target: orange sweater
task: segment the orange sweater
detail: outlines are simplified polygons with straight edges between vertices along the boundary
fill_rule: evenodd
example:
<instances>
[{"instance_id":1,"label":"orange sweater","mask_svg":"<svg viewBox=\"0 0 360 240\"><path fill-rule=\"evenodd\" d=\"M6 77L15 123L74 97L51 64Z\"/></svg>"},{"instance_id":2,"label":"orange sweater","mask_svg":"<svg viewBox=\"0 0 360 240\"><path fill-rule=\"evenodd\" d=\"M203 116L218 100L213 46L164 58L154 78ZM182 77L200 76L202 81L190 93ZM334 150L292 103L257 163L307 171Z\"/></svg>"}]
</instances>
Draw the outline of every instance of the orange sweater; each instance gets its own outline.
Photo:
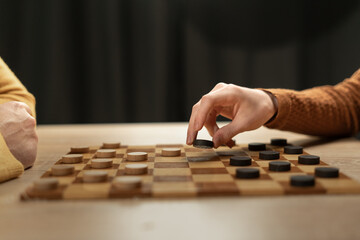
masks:
<instances>
[{"instance_id":1,"label":"orange sweater","mask_svg":"<svg viewBox=\"0 0 360 240\"><path fill-rule=\"evenodd\" d=\"M31 109L34 117L35 115L35 99L26 89L17 78L14 73L10 70L3 60L0 57L0 104L11 101L18 101L26 103ZM0 182L1 182L17 177L22 174L24 170L23 166L11 153L7 146L5 141L3 137L0 132Z\"/></svg>"},{"instance_id":2,"label":"orange sweater","mask_svg":"<svg viewBox=\"0 0 360 240\"><path fill-rule=\"evenodd\" d=\"M267 127L313 135L322 136L346 136L355 134L359 132L360 116L360 69L348 79L334 86L325 86L317 87L301 91L288 90L282 89L265 89L274 95L278 101L278 112L276 117L272 121L265 125Z\"/></svg>"}]
</instances>

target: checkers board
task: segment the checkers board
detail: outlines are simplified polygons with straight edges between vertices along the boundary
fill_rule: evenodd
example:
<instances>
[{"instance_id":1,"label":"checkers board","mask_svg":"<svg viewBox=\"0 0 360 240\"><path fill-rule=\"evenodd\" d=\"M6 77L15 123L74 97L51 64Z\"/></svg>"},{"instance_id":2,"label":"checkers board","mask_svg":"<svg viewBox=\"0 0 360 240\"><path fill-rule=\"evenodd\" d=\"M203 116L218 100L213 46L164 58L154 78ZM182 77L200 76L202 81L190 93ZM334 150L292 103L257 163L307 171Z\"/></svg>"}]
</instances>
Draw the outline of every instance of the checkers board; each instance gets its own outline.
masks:
<instances>
[{"instance_id":1,"label":"checkers board","mask_svg":"<svg viewBox=\"0 0 360 240\"><path fill-rule=\"evenodd\" d=\"M281 154L277 161L291 162L291 170L283 172L269 171L269 163L276 160L259 160L259 151L249 151L247 144L238 144L232 148L222 147L215 149L201 149L185 145L128 146L119 146L115 149L116 155L112 157L112 166L102 169L92 168L90 162L97 157L96 152L103 147L89 147L87 153L82 153L83 159L76 163L63 163L61 156L55 165L74 165L74 172L64 176L55 176L50 169L43 174L40 179L57 179L58 185L51 189L41 189L34 187L35 183L28 187L21 195L21 200L42 199L99 199L122 198L156 198L218 196L244 196L279 195L310 194L360 194L360 183L343 174L340 169L339 176L335 178L323 178L315 177L315 185L310 187L299 187L290 185L290 177L294 175L305 175L314 176L315 167L330 167L320 159L319 165L304 165L298 163L298 155L308 155L305 151L301 154L284 154L284 148L266 143L266 150L277 151ZM149 155L146 160L136 162L148 167L146 172L137 176L141 179L141 185L131 189L117 188L114 183L116 178L127 175L125 165L135 163L128 161L127 154L132 152L145 152ZM236 179L236 169L244 167L240 166L230 166L230 156L251 156L251 165L245 167L259 169L260 175L257 179ZM85 171L102 171L107 173L105 180L98 182L84 182L83 176ZM163 148L180 149L180 156L162 156Z\"/></svg>"}]
</instances>

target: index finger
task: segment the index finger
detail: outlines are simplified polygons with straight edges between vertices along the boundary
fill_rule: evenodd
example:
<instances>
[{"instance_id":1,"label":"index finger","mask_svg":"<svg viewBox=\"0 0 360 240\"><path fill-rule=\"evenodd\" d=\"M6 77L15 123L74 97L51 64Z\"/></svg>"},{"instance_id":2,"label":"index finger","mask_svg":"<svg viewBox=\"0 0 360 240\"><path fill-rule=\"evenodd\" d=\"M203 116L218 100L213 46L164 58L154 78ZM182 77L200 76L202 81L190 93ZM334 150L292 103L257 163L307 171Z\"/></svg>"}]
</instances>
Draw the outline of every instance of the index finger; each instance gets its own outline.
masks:
<instances>
[{"instance_id":1,"label":"index finger","mask_svg":"<svg viewBox=\"0 0 360 240\"><path fill-rule=\"evenodd\" d=\"M196 138L197 136L197 132L200 130L195 130L194 122L195 116L195 114L200 103L200 101L193 106L192 111L189 122L187 133L187 138L186 143L189 145L191 145Z\"/></svg>"},{"instance_id":2,"label":"index finger","mask_svg":"<svg viewBox=\"0 0 360 240\"><path fill-rule=\"evenodd\" d=\"M226 87L227 84L223 83L218 83L207 95L203 96L201 100L194 105L192 111L190 118L189 123L187 134L187 141L186 141L188 145L191 145L196 138L197 134L197 133L204 125L207 118L207 116L211 110L210 108L207 113L201 113L205 115L199 119L203 119L202 123L197 120L198 116L197 116L199 111L201 107L200 106L204 97L217 91L225 87Z\"/></svg>"},{"instance_id":3,"label":"index finger","mask_svg":"<svg viewBox=\"0 0 360 240\"><path fill-rule=\"evenodd\" d=\"M207 119L209 114L217 107L223 105L227 103L227 94L222 91L221 92L220 89L215 91L208 94L204 95L198 103L194 105L189 124L188 131L187 144L192 144L192 143L195 139L198 131L201 130L205 123Z\"/></svg>"}]
</instances>

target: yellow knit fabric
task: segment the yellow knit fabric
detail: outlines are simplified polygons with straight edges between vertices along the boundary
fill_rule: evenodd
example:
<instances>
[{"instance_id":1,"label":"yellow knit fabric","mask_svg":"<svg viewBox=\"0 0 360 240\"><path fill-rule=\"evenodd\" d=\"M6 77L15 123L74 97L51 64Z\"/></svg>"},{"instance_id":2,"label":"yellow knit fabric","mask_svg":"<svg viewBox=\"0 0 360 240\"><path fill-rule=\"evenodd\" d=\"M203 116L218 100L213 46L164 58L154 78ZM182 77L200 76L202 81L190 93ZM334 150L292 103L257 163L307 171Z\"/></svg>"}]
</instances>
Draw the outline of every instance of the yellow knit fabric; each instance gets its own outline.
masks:
<instances>
[{"instance_id":1,"label":"yellow knit fabric","mask_svg":"<svg viewBox=\"0 0 360 240\"><path fill-rule=\"evenodd\" d=\"M11 101L18 101L26 103L30 107L32 111L33 116L35 117L35 99L33 95L29 93L25 87L21 83L17 78L14 73L10 70L3 60L0 57L0 104ZM22 164L13 156L7 146L5 141L3 137L0 132L0 182L2 182L19 176L23 173L24 169Z\"/></svg>"},{"instance_id":2,"label":"yellow knit fabric","mask_svg":"<svg viewBox=\"0 0 360 240\"><path fill-rule=\"evenodd\" d=\"M0 135L0 182L2 182L19 176L23 173L24 169L22 164L17 160L15 158L11 153L6 144L6 143L1 134Z\"/></svg>"}]
</instances>

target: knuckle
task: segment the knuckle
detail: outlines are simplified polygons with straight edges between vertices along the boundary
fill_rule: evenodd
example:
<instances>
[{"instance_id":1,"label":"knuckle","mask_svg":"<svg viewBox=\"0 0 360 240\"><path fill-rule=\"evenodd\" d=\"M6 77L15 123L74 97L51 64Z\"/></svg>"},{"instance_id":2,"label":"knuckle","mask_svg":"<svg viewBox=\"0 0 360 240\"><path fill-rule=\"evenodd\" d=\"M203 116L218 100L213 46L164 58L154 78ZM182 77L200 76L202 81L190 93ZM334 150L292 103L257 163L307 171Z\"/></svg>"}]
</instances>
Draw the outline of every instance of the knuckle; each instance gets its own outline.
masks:
<instances>
[{"instance_id":1,"label":"knuckle","mask_svg":"<svg viewBox=\"0 0 360 240\"><path fill-rule=\"evenodd\" d=\"M35 118L34 118L30 116L27 118L26 118L24 123L27 128L35 128L36 126L36 122Z\"/></svg>"},{"instance_id":2,"label":"knuckle","mask_svg":"<svg viewBox=\"0 0 360 240\"><path fill-rule=\"evenodd\" d=\"M229 85L223 82L220 82L216 84L216 87L226 87L224 86Z\"/></svg>"},{"instance_id":3,"label":"knuckle","mask_svg":"<svg viewBox=\"0 0 360 240\"><path fill-rule=\"evenodd\" d=\"M12 101L14 102L11 102L13 106L18 107L16 108L24 107L23 103L16 101Z\"/></svg>"},{"instance_id":4,"label":"knuckle","mask_svg":"<svg viewBox=\"0 0 360 240\"><path fill-rule=\"evenodd\" d=\"M30 127L35 128L36 126L36 122L35 118L30 118L30 122L29 120L30 124Z\"/></svg>"},{"instance_id":5,"label":"knuckle","mask_svg":"<svg viewBox=\"0 0 360 240\"><path fill-rule=\"evenodd\" d=\"M193 105L192 110L195 111L198 109L199 105L199 103L195 103L197 104Z\"/></svg>"},{"instance_id":6,"label":"knuckle","mask_svg":"<svg viewBox=\"0 0 360 240\"><path fill-rule=\"evenodd\" d=\"M212 98L210 94L206 94L202 96L201 101L202 102L211 102Z\"/></svg>"},{"instance_id":7,"label":"knuckle","mask_svg":"<svg viewBox=\"0 0 360 240\"><path fill-rule=\"evenodd\" d=\"M239 87L234 84L228 84L227 88L228 88L232 90L238 88L236 87Z\"/></svg>"},{"instance_id":8,"label":"knuckle","mask_svg":"<svg viewBox=\"0 0 360 240\"><path fill-rule=\"evenodd\" d=\"M231 94L233 94L238 95L240 90L242 89L238 86L234 84L229 84L227 87L228 92Z\"/></svg>"}]
</instances>

